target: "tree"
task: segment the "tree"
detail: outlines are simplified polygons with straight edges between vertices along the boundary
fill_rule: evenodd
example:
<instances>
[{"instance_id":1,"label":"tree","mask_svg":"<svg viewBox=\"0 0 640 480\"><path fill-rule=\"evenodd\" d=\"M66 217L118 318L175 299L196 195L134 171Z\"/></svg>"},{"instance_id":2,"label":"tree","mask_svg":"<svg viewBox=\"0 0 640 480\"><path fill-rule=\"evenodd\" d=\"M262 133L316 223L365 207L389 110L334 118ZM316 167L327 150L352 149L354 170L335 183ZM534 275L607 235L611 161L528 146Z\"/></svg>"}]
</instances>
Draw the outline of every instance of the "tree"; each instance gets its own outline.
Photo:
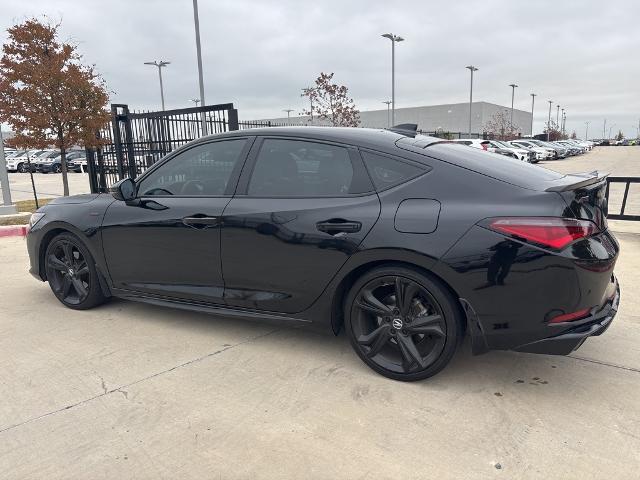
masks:
<instances>
[{"instance_id":1,"label":"tree","mask_svg":"<svg viewBox=\"0 0 640 480\"><path fill-rule=\"evenodd\" d=\"M543 133L546 135L547 134L550 141L555 141L567 138L563 135L559 125L552 120L547 125Z\"/></svg>"},{"instance_id":2,"label":"tree","mask_svg":"<svg viewBox=\"0 0 640 480\"><path fill-rule=\"evenodd\" d=\"M577 135L575 131L573 131L570 138L573 139L577 139Z\"/></svg>"},{"instance_id":3,"label":"tree","mask_svg":"<svg viewBox=\"0 0 640 480\"><path fill-rule=\"evenodd\" d=\"M501 110L492 115L488 121L485 124L483 128L486 133L493 138L497 140L512 140L518 137L520 133L520 128L516 125L511 124L509 112Z\"/></svg>"},{"instance_id":4,"label":"tree","mask_svg":"<svg viewBox=\"0 0 640 480\"><path fill-rule=\"evenodd\" d=\"M0 63L0 120L10 124L16 135L12 142L25 148L44 148L53 144L60 150L64 196L69 194L66 163L66 150L75 145L90 147L98 143L95 133L109 121L109 114L107 110L108 96L104 82L91 66L84 65L75 45L62 42L58 39L60 24L51 24L31 18L8 29L8 41L3 45Z\"/></svg>"},{"instance_id":5,"label":"tree","mask_svg":"<svg viewBox=\"0 0 640 480\"><path fill-rule=\"evenodd\" d=\"M624 135L622 131L620 129L619 131L615 138L616 140L620 141L624 139Z\"/></svg>"},{"instance_id":6,"label":"tree","mask_svg":"<svg viewBox=\"0 0 640 480\"><path fill-rule=\"evenodd\" d=\"M321 120L327 121L333 126L343 126L356 127L360 124L359 111L355 106L353 99L349 98L347 87L332 83L333 74L321 73L319 77L315 80L315 87L305 88L301 96L309 98L310 104L310 110L303 110L303 115L308 115L313 119L314 114Z\"/></svg>"}]
</instances>

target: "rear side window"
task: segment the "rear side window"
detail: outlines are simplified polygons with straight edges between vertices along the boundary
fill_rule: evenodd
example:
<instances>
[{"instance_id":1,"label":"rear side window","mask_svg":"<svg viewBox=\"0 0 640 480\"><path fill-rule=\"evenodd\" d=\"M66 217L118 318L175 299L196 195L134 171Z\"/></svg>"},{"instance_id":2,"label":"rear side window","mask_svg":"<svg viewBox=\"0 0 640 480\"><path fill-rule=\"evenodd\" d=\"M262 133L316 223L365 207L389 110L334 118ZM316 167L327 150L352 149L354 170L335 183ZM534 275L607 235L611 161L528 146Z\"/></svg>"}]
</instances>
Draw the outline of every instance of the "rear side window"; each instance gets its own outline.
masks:
<instances>
[{"instance_id":1,"label":"rear side window","mask_svg":"<svg viewBox=\"0 0 640 480\"><path fill-rule=\"evenodd\" d=\"M266 139L262 144L248 187L248 195L253 196L284 197L313 197L344 196L351 193L354 180L354 171L348 150L339 146L300 140Z\"/></svg>"},{"instance_id":2,"label":"rear side window","mask_svg":"<svg viewBox=\"0 0 640 480\"><path fill-rule=\"evenodd\" d=\"M426 170L417 166L409 164L397 159L388 156L365 151L361 153L367 169L375 186L378 191L397 185L423 174Z\"/></svg>"}]
</instances>

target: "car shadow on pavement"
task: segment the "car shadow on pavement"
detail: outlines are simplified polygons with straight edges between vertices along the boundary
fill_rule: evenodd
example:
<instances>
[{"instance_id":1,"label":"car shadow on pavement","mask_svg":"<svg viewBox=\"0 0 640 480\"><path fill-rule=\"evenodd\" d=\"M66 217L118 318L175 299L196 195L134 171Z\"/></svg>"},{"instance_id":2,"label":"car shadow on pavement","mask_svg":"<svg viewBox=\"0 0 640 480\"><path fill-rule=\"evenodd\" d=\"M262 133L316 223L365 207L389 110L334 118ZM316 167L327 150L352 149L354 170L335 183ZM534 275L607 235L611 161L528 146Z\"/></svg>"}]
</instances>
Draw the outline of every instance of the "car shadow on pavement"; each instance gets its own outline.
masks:
<instances>
[{"instance_id":1,"label":"car shadow on pavement","mask_svg":"<svg viewBox=\"0 0 640 480\"><path fill-rule=\"evenodd\" d=\"M108 317L127 315L131 322L144 322L163 329L175 330L177 335L185 331L191 334L211 336L212 340L233 335L251 339L246 344L258 342L267 353L271 350L280 356L285 355L288 363L312 370L324 368L329 372L334 372L338 369L356 378L364 377L368 381L394 381L385 379L368 368L353 351L346 335L342 331L337 337L330 333L323 333L304 328L296 328L263 322L231 319L211 314L186 311L117 299L99 308ZM551 378L567 378L572 371L581 367L576 360L566 357L539 355L505 351L493 351L477 356L471 354L470 338L466 337L448 366L436 376L424 381L414 383L418 388L435 389L445 389L453 384L462 385L469 391L491 388L496 389L496 396L501 395L498 387L508 384L540 387L548 385Z\"/></svg>"}]
</instances>

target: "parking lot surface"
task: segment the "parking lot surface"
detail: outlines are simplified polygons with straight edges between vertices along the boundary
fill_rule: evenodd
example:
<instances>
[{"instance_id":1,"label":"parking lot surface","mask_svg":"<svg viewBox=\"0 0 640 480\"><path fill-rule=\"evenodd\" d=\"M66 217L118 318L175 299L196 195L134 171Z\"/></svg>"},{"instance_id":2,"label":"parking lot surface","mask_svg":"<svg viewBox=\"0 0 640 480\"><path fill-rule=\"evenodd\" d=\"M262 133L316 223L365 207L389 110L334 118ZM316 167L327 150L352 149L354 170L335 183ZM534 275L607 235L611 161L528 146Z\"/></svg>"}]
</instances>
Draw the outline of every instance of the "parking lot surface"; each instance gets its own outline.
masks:
<instances>
[{"instance_id":1,"label":"parking lot surface","mask_svg":"<svg viewBox=\"0 0 640 480\"><path fill-rule=\"evenodd\" d=\"M616 268L623 294L618 316L604 335L590 339L568 358L494 351L474 358L466 341L445 371L425 382L397 383L373 373L353 353L345 336L331 336L115 300L95 310L80 312L64 308L43 284L29 276L25 241L20 238L0 239L0 465L1 479L42 478L315 478L382 479L387 478L634 479L640 466L640 236L622 221L612 224L623 249ZM640 175L640 147L611 147L577 158L546 164L551 168L573 171L610 170L619 175Z\"/></svg>"},{"instance_id":2,"label":"parking lot surface","mask_svg":"<svg viewBox=\"0 0 640 480\"><path fill-rule=\"evenodd\" d=\"M51 198L63 195L62 177L61 174L48 173L50 174L34 173L33 176L37 194L39 198ZM10 188L13 201L29 200L33 198L33 191L29 173L9 173ZM71 195L84 193L88 193L90 189L88 177L87 173L73 173L68 173L69 189Z\"/></svg>"}]
</instances>

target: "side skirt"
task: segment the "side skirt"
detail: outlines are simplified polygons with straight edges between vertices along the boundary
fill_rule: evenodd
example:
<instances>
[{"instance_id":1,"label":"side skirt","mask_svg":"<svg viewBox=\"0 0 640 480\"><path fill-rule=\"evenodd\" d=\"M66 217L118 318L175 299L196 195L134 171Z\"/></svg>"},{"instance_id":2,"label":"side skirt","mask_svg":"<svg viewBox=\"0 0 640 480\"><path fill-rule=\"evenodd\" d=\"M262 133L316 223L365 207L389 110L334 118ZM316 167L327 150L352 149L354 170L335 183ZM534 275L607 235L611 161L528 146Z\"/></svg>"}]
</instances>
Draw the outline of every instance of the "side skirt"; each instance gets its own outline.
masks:
<instances>
[{"instance_id":1,"label":"side skirt","mask_svg":"<svg viewBox=\"0 0 640 480\"><path fill-rule=\"evenodd\" d=\"M190 302L185 300L173 299L142 294L125 290L115 289L111 289L111 294L116 297L128 300L141 302L155 305L206 313L228 318L230 317L247 320L260 321L283 325L291 327L296 326L305 326L313 324L312 320L266 312L256 311L202 303Z\"/></svg>"}]
</instances>

